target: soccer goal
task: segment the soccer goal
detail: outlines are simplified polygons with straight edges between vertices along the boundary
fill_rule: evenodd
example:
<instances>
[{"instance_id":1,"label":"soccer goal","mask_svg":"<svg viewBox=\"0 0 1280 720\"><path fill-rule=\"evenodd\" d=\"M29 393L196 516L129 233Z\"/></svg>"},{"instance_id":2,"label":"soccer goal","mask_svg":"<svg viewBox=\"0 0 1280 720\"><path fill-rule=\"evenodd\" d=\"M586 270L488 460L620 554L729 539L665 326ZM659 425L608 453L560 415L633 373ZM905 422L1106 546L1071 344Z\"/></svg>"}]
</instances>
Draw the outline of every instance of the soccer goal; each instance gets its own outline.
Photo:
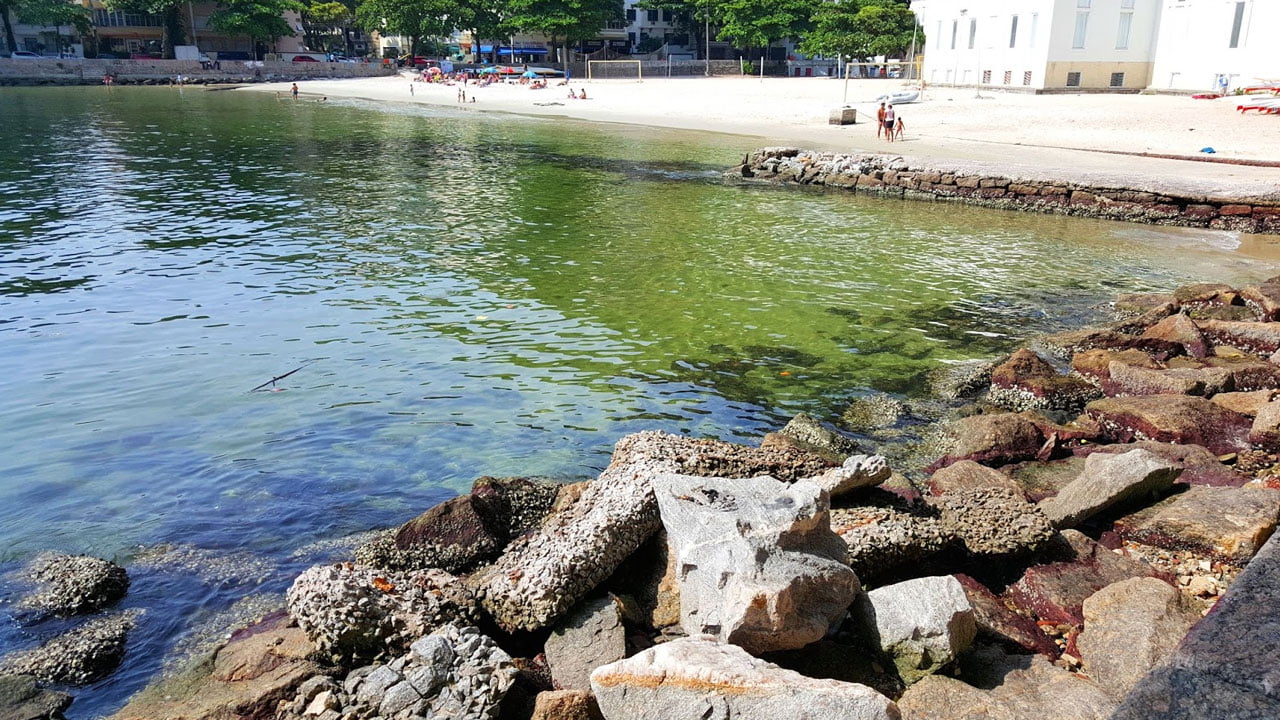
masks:
<instances>
[{"instance_id":1,"label":"soccer goal","mask_svg":"<svg viewBox=\"0 0 1280 720\"><path fill-rule=\"evenodd\" d=\"M638 82L643 82L642 60L587 60L587 77L588 81L595 79L611 79L630 80Z\"/></svg>"},{"instance_id":2,"label":"soccer goal","mask_svg":"<svg viewBox=\"0 0 1280 720\"><path fill-rule=\"evenodd\" d=\"M907 61L885 61L883 62L849 62L845 64L845 77L852 79L883 79L916 80L920 79L920 70L919 63Z\"/></svg>"}]
</instances>

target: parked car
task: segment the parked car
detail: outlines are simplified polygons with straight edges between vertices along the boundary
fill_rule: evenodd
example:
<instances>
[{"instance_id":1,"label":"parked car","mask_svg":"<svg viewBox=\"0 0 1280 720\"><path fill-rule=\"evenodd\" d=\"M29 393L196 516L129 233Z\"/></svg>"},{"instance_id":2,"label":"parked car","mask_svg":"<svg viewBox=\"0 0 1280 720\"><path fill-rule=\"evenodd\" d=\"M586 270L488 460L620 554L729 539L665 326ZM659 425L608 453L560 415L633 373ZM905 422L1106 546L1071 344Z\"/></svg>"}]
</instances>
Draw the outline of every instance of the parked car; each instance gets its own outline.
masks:
<instances>
[{"instance_id":1,"label":"parked car","mask_svg":"<svg viewBox=\"0 0 1280 720\"><path fill-rule=\"evenodd\" d=\"M295 55L292 59L293 62L320 62L315 58L310 56L304 55Z\"/></svg>"},{"instance_id":2,"label":"parked car","mask_svg":"<svg viewBox=\"0 0 1280 720\"><path fill-rule=\"evenodd\" d=\"M14 51L10 56L11 59L28 60L33 60L44 59L41 55L35 52L18 50L20 51Z\"/></svg>"}]
</instances>

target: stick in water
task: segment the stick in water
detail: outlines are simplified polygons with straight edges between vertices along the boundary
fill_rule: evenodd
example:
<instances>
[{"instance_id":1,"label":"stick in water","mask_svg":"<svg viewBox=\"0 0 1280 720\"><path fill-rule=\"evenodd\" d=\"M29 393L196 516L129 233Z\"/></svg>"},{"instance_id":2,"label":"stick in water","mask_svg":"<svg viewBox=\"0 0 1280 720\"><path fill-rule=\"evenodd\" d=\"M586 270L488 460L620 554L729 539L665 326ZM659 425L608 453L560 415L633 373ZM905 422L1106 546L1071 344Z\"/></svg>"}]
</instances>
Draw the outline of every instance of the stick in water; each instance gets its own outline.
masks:
<instances>
[{"instance_id":1,"label":"stick in water","mask_svg":"<svg viewBox=\"0 0 1280 720\"><path fill-rule=\"evenodd\" d=\"M288 377L306 367L314 361L308 361L302 365L282 375L274 377L249 391L250 392L255 392L267 387L268 386L273 386L278 381Z\"/></svg>"}]
</instances>

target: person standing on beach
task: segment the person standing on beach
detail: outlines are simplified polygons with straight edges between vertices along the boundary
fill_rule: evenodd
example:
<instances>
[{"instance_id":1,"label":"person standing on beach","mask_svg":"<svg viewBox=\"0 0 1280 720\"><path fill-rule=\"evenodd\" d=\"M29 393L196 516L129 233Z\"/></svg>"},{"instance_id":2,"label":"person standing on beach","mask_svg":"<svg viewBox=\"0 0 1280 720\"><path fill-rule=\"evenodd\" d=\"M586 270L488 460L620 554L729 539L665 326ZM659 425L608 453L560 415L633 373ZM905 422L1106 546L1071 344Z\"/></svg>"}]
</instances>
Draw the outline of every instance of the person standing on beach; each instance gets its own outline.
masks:
<instances>
[{"instance_id":1,"label":"person standing on beach","mask_svg":"<svg viewBox=\"0 0 1280 720\"><path fill-rule=\"evenodd\" d=\"M895 123L896 119L896 114L892 105L890 103L883 112L883 120L881 123L886 138L889 142L893 142L894 138Z\"/></svg>"},{"instance_id":2,"label":"person standing on beach","mask_svg":"<svg viewBox=\"0 0 1280 720\"><path fill-rule=\"evenodd\" d=\"M290 92L293 99L297 101L299 94L299 89L296 82L292 84Z\"/></svg>"},{"instance_id":3,"label":"person standing on beach","mask_svg":"<svg viewBox=\"0 0 1280 720\"><path fill-rule=\"evenodd\" d=\"M881 102L877 112L877 138L881 136L884 126L885 116L886 112L885 107L886 103Z\"/></svg>"}]
</instances>

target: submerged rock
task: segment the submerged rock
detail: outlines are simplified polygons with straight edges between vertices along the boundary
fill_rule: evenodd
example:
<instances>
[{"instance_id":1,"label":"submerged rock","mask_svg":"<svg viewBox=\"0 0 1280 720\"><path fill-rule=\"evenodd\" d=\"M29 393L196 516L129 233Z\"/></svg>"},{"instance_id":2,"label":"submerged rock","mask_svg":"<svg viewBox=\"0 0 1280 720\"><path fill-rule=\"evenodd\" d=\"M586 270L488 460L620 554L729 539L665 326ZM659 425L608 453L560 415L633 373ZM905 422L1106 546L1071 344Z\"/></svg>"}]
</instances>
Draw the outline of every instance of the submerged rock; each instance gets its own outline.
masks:
<instances>
[{"instance_id":1,"label":"submerged rock","mask_svg":"<svg viewBox=\"0 0 1280 720\"><path fill-rule=\"evenodd\" d=\"M771 720L801 720L805 718L839 718L843 720L899 720L900 714L892 701L864 685L809 678L753 657L736 645L722 644L707 636L678 639L644 651L636 656L595 670L590 679L602 713L607 720L704 720L711 717L730 718L767 718Z\"/></svg>"},{"instance_id":2,"label":"submerged rock","mask_svg":"<svg viewBox=\"0 0 1280 720\"><path fill-rule=\"evenodd\" d=\"M891 396L882 393L855 398L841 414L840 421L845 427L856 432L865 432L894 426L908 413L907 408L902 402Z\"/></svg>"},{"instance_id":3,"label":"submerged rock","mask_svg":"<svg viewBox=\"0 0 1280 720\"><path fill-rule=\"evenodd\" d=\"M337 662L374 659L403 651L413 639L449 622L472 622L475 617L475 600L457 578L441 570L430 570L404 573L380 572L347 564L314 566L303 573L294 581L287 594L289 612L322 654Z\"/></svg>"},{"instance_id":4,"label":"submerged rock","mask_svg":"<svg viewBox=\"0 0 1280 720\"><path fill-rule=\"evenodd\" d=\"M833 461L840 462L850 455L861 452L860 446L853 439L848 438L809 415L804 413L799 413L779 432L800 442L802 447L808 446Z\"/></svg>"},{"instance_id":5,"label":"submerged rock","mask_svg":"<svg viewBox=\"0 0 1280 720\"><path fill-rule=\"evenodd\" d=\"M665 475L653 480L661 517L674 552L681 597L681 623L688 634L714 634L753 653L801 647L822 638L844 615L860 587L855 573L845 564L846 546L829 527L827 495L811 483L799 482L789 485L767 477L744 480Z\"/></svg>"},{"instance_id":6,"label":"submerged rock","mask_svg":"<svg viewBox=\"0 0 1280 720\"><path fill-rule=\"evenodd\" d=\"M127 592L130 581L125 569L110 561L85 555L74 556L58 553L46 553L36 557L29 568L28 576L37 586L36 590L18 601L18 609L43 614L66 616L92 613L118 602Z\"/></svg>"},{"instance_id":7,"label":"submerged rock","mask_svg":"<svg viewBox=\"0 0 1280 720\"><path fill-rule=\"evenodd\" d=\"M13 652L0 659L0 674L29 675L46 684L85 685L107 677L118 667L124 656L128 636L142 611L130 610L92 619L66 633L55 637L32 649Z\"/></svg>"}]
</instances>

